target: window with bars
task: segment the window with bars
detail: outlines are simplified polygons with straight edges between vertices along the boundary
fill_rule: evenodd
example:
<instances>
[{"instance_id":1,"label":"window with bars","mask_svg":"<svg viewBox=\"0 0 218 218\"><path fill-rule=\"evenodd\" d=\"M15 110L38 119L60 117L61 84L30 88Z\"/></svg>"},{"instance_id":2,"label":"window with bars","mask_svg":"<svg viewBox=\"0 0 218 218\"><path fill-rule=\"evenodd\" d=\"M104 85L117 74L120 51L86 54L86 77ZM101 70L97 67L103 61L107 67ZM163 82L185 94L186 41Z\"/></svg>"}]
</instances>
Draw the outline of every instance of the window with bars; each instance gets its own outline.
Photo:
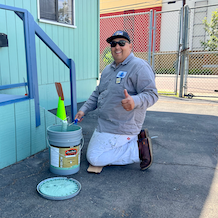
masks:
<instances>
[{"instance_id":1,"label":"window with bars","mask_svg":"<svg viewBox=\"0 0 218 218\"><path fill-rule=\"evenodd\" d=\"M42 19L55 22L71 25L75 25L74 22L74 0L39 0L39 7L40 15L40 19Z\"/></svg>"}]
</instances>

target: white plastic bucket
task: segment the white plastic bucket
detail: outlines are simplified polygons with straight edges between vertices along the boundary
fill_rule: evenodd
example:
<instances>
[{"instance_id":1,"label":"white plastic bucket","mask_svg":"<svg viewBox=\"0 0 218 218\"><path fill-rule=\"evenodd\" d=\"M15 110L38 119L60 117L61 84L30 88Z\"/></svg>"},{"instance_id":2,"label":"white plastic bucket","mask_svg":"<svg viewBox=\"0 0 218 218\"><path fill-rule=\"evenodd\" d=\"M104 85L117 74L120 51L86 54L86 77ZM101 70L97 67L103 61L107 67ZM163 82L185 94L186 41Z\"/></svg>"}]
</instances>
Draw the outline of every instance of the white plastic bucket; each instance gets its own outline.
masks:
<instances>
[{"instance_id":1,"label":"white plastic bucket","mask_svg":"<svg viewBox=\"0 0 218 218\"><path fill-rule=\"evenodd\" d=\"M62 131L62 125L52 125L47 128L47 136L48 138L49 152L50 170L52 173L60 175L69 175L74 174L78 172L80 168L80 160L81 150L83 146L84 142L82 132L82 127L81 127L77 125L72 125L67 127L67 131L63 132Z\"/></svg>"}]
</instances>

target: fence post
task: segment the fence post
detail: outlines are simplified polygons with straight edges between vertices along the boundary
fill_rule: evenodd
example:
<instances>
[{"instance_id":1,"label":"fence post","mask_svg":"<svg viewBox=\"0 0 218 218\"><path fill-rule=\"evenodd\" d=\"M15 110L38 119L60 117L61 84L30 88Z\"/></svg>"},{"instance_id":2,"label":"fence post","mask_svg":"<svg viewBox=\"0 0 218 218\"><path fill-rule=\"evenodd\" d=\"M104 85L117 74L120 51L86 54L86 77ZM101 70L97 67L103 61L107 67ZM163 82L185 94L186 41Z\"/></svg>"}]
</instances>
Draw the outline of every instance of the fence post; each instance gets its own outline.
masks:
<instances>
[{"instance_id":1,"label":"fence post","mask_svg":"<svg viewBox=\"0 0 218 218\"><path fill-rule=\"evenodd\" d=\"M189 33L188 35L189 27L189 9L188 5L185 5L185 20L184 24L185 36L184 40L185 48L184 55L185 53L185 61L184 59L185 64L184 75L185 73L184 84L184 96L187 95L187 80L189 69L189 55L188 48L189 50L188 45L188 37Z\"/></svg>"},{"instance_id":2,"label":"fence post","mask_svg":"<svg viewBox=\"0 0 218 218\"><path fill-rule=\"evenodd\" d=\"M156 11L154 11L154 20L153 35L153 41L152 56L152 67L154 70L155 64L155 60L154 56L155 54L155 50L156 36L156 18L157 14L156 16Z\"/></svg>"},{"instance_id":3,"label":"fence post","mask_svg":"<svg viewBox=\"0 0 218 218\"><path fill-rule=\"evenodd\" d=\"M152 42L152 27L153 15L153 11L151 8L150 12L150 16L149 29L149 41L148 56L148 61L150 65L151 63L151 56Z\"/></svg>"},{"instance_id":4,"label":"fence post","mask_svg":"<svg viewBox=\"0 0 218 218\"><path fill-rule=\"evenodd\" d=\"M180 82L179 93L179 97L182 97L183 89L183 62L184 64L183 59L183 53L182 51L184 46L183 43L183 37L184 27L183 29L184 25L183 26L184 18L184 7L182 7L181 12L181 18L180 33L180 49L179 53L180 57L179 72L180 76Z\"/></svg>"},{"instance_id":5,"label":"fence post","mask_svg":"<svg viewBox=\"0 0 218 218\"><path fill-rule=\"evenodd\" d=\"M185 68L186 70L185 66L187 62L186 60L186 56L188 47L187 48L188 38L188 27L187 29L188 23L188 5L184 5L186 6L182 7L181 26L181 35L180 52L180 56L181 56L179 72L180 72L180 82L179 97L183 97L184 96L183 92L184 86L184 82Z\"/></svg>"},{"instance_id":6,"label":"fence post","mask_svg":"<svg viewBox=\"0 0 218 218\"><path fill-rule=\"evenodd\" d=\"M180 80L179 93L179 97L183 97L184 80L185 64L185 58L186 50L187 36L186 38L187 33L186 28L187 16L186 9L186 5L182 7L181 26L181 35L180 52L180 56L181 56L179 72L180 72Z\"/></svg>"},{"instance_id":7,"label":"fence post","mask_svg":"<svg viewBox=\"0 0 218 218\"><path fill-rule=\"evenodd\" d=\"M178 51L177 58L178 62L177 60L176 76L175 88L174 92L175 90L175 95L177 95L178 83L178 78L180 73L181 59L181 41L182 35L181 37L182 31L182 27L181 29L182 23L182 12L183 14L182 9L184 8L181 8L180 13L179 27L178 34L179 38L178 39Z\"/></svg>"},{"instance_id":8,"label":"fence post","mask_svg":"<svg viewBox=\"0 0 218 218\"><path fill-rule=\"evenodd\" d=\"M70 61L70 65L69 63L70 67L69 65L70 71L70 84L71 100L71 122L75 121L74 120L74 118L77 112L77 106L76 89L76 79L75 64L73 60L71 58Z\"/></svg>"}]
</instances>

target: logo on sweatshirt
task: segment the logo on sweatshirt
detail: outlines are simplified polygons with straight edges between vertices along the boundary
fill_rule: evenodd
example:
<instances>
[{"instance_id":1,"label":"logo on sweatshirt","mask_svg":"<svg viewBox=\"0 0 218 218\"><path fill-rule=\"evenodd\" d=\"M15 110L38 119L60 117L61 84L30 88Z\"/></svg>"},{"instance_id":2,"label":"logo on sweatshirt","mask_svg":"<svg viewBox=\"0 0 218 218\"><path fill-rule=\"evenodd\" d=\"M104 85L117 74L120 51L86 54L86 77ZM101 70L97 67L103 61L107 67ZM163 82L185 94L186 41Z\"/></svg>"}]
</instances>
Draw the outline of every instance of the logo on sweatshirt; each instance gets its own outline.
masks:
<instances>
[{"instance_id":1,"label":"logo on sweatshirt","mask_svg":"<svg viewBox=\"0 0 218 218\"><path fill-rule=\"evenodd\" d=\"M123 71L119 71L116 77L119 78L124 78L126 76L127 72Z\"/></svg>"}]
</instances>

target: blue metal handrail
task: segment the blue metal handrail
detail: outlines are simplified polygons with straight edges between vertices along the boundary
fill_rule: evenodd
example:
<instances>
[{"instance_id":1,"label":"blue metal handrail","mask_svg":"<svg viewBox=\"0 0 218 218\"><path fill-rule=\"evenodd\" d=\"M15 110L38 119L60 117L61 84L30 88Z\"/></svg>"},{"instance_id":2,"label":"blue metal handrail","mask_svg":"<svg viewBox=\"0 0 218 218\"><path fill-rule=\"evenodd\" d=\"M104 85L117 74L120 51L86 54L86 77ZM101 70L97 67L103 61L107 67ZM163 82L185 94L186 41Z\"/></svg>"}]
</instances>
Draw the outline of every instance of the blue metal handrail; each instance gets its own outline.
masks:
<instances>
[{"instance_id":1,"label":"blue metal handrail","mask_svg":"<svg viewBox=\"0 0 218 218\"><path fill-rule=\"evenodd\" d=\"M0 90L9 89L10 88L14 88L18 87L27 86L27 83L17 83L15 84L5 85L1 85L0 88Z\"/></svg>"},{"instance_id":2,"label":"blue metal handrail","mask_svg":"<svg viewBox=\"0 0 218 218\"><path fill-rule=\"evenodd\" d=\"M0 86L0 90L2 89L13 88L15 87L28 85L28 94L29 99L34 99L35 103L35 108L36 126L40 126L40 116L39 99L38 86L37 71L36 54L35 39L35 35L37 35L52 51L69 69L70 73L71 107L71 121L77 112L76 89L76 83L75 64L73 60L68 58L60 49L51 39L39 26L34 20L33 16L25 9L8 6L0 4L0 9L10 10L15 12L15 14L23 20L24 27L25 49L26 56L27 74L27 83L14 84L8 85ZM28 99L25 95L23 98L19 98L19 101Z\"/></svg>"}]
</instances>

